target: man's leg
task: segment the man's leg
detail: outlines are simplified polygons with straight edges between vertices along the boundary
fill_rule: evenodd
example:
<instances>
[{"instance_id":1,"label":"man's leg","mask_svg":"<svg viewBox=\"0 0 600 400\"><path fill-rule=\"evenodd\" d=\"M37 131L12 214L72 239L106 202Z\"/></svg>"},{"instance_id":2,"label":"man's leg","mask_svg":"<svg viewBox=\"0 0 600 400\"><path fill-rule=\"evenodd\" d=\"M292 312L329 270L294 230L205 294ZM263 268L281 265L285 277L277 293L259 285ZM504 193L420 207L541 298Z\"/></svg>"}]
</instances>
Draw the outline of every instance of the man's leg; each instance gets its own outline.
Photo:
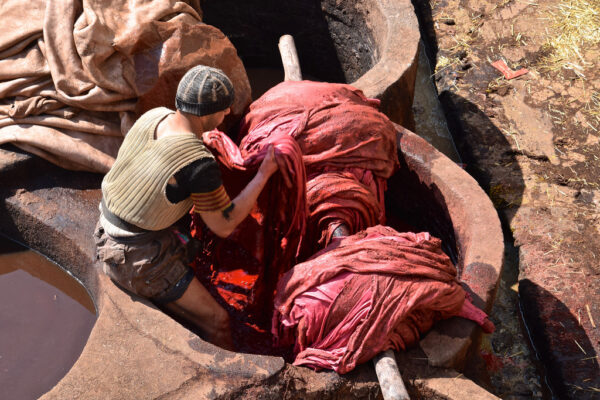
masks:
<instances>
[{"instance_id":1,"label":"man's leg","mask_svg":"<svg viewBox=\"0 0 600 400\"><path fill-rule=\"evenodd\" d=\"M228 314L216 301L199 281L194 277L186 290L180 298L164 306L167 310L176 314L199 328L204 335L206 340L218 346L228 350L234 350Z\"/></svg>"},{"instance_id":2,"label":"man's leg","mask_svg":"<svg viewBox=\"0 0 600 400\"><path fill-rule=\"evenodd\" d=\"M182 256L185 252L174 235L168 234L136 241L110 238L100 227L96 235L96 241L99 260L106 266L106 273L123 288L140 296L152 300L160 307L196 327L207 341L226 349L233 350L228 314L193 275L193 273L183 260ZM177 283L188 284L182 295L177 288ZM156 297L161 294L166 302ZM192 278L188 281L190 273Z\"/></svg>"}]
</instances>

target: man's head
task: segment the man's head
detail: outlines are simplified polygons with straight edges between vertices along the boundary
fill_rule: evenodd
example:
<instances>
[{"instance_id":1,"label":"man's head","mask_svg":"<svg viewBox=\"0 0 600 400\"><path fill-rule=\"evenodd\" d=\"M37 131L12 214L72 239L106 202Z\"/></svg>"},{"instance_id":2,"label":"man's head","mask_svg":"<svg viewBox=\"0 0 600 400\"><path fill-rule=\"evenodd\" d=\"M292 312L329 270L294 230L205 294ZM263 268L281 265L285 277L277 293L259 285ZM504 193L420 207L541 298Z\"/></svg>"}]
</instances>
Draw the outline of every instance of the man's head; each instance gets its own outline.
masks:
<instances>
[{"instance_id":1,"label":"man's head","mask_svg":"<svg viewBox=\"0 0 600 400\"><path fill-rule=\"evenodd\" d=\"M229 108L233 102L234 96L234 91L232 83L226 75L219 69L201 65L191 69L184 75L179 84L176 95L176 106L177 110L195 117L200 117L204 121L212 124L216 123L215 127L222 122L225 115L229 113Z\"/></svg>"}]
</instances>

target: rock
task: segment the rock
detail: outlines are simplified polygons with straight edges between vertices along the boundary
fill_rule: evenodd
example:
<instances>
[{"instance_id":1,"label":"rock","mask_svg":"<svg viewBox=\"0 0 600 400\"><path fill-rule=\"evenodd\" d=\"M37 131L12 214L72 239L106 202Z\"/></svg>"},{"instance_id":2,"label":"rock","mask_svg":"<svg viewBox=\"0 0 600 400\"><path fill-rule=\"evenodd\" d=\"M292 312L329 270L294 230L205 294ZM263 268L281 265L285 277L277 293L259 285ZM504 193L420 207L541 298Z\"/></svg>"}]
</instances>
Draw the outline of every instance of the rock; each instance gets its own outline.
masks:
<instances>
[{"instance_id":1,"label":"rock","mask_svg":"<svg viewBox=\"0 0 600 400\"><path fill-rule=\"evenodd\" d=\"M173 109L175 96L178 84L182 76L191 68L200 64L207 65L222 69L232 82L235 90L235 99L225 123L225 129L233 124L239 119L251 100L251 90L246 72L236 50L226 36L219 30L211 25L199 24L192 25L186 24L181 24L176 31L162 32L165 41L158 43L157 47L136 56L136 82L143 92L139 98L135 111L139 115L152 108L162 106ZM147 68L152 65L156 68Z\"/></svg>"},{"instance_id":2,"label":"rock","mask_svg":"<svg viewBox=\"0 0 600 400\"><path fill-rule=\"evenodd\" d=\"M518 135L513 134L511 140L515 142L514 148L518 151L522 152L526 155L535 157L546 158L553 164L559 164L558 158L555 154L552 130L553 126L547 113L541 111L526 104L524 100L526 91L521 82L515 82L515 86L517 90L515 94L503 97L502 104L506 117L510 120L518 132Z\"/></svg>"},{"instance_id":3,"label":"rock","mask_svg":"<svg viewBox=\"0 0 600 400\"><path fill-rule=\"evenodd\" d=\"M590 204L600 205L600 191L598 190L582 189L576 194L576 199L585 203Z\"/></svg>"},{"instance_id":4,"label":"rock","mask_svg":"<svg viewBox=\"0 0 600 400\"><path fill-rule=\"evenodd\" d=\"M428 357L430 366L451 368L463 362L472 340L468 337L452 337L435 330L428 333L418 344Z\"/></svg>"}]
</instances>

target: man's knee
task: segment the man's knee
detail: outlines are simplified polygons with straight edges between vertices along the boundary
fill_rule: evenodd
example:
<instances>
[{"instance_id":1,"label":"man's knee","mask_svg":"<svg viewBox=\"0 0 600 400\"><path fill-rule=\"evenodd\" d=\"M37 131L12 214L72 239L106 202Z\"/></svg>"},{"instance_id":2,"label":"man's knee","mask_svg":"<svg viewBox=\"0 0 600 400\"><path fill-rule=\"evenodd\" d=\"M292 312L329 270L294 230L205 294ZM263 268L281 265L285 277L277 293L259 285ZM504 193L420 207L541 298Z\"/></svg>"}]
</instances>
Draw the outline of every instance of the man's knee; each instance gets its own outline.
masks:
<instances>
[{"instance_id":1,"label":"man's knee","mask_svg":"<svg viewBox=\"0 0 600 400\"><path fill-rule=\"evenodd\" d=\"M215 325L217 329L229 330L230 328L230 319L229 315L224 308L220 307L216 310L215 323Z\"/></svg>"}]
</instances>

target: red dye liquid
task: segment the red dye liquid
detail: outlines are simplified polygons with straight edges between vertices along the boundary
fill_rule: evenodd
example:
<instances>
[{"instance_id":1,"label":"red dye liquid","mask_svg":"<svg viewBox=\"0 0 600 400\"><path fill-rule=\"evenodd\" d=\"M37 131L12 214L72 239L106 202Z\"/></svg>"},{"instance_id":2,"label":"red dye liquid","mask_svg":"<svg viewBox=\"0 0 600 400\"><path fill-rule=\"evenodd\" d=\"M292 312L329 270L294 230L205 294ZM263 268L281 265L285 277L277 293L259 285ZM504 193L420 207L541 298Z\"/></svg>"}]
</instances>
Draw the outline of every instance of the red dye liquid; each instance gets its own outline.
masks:
<instances>
[{"instance_id":1,"label":"red dye liquid","mask_svg":"<svg viewBox=\"0 0 600 400\"><path fill-rule=\"evenodd\" d=\"M229 313L231 320L232 337L237 351L244 353L275 355L282 355L282 350L274 348L271 332L271 325L273 290L265 287L264 270L261 262L257 260L256 255L249 252L238 241L228 240L219 240L204 226L200 236L201 249L192 265L200 282L206 287L213 296ZM253 225L253 219L251 214L241 225Z\"/></svg>"}]
</instances>

